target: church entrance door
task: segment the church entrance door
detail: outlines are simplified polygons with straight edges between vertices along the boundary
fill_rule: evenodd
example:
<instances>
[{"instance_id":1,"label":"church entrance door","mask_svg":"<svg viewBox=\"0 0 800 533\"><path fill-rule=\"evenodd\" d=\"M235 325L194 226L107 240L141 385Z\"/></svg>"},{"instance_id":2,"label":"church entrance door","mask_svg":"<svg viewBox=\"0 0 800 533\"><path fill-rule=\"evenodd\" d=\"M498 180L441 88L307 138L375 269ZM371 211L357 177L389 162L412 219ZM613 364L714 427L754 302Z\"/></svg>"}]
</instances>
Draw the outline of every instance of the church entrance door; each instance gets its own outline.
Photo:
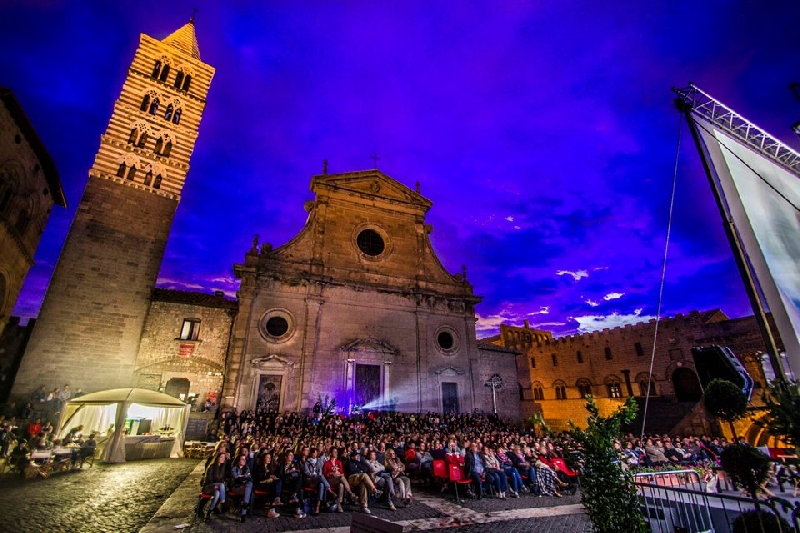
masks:
<instances>
[{"instance_id":1,"label":"church entrance door","mask_svg":"<svg viewBox=\"0 0 800 533\"><path fill-rule=\"evenodd\" d=\"M458 387L457 383L445 382L441 383L442 391L442 407L444 413L450 413L459 414L459 408Z\"/></svg>"},{"instance_id":2,"label":"church entrance door","mask_svg":"<svg viewBox=\"0 0 800 533\"><path fill-rule=\"evenodd\" d=\"M355 404L361 408L365 408L369 409L374 408L379 402L381 394L381 365L357 364L355 373L354 392Z\"/></svg>"},{"instance_id":3,"label":"church entrance door","mask_svg":"<svg viewBox=\"0 0 800 533\"><path fill-rule=\"evenodd\" d=\"M260 374L259 378L258 391L255 409L264 409L270 412L280 412L280 405L282 381L283 375Z\"/></svg>"}]
</instances>

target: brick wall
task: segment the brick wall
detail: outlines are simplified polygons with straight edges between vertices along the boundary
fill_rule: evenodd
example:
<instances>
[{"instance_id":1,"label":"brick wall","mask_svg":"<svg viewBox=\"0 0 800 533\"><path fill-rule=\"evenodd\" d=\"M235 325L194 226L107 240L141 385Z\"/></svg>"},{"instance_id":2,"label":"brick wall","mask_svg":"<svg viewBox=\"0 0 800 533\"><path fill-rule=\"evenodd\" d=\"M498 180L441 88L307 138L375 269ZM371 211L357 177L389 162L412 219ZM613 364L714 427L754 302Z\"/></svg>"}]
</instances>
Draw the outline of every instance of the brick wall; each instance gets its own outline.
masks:
<instances>
[{"instance_id":1,"label":"brick wall","mask_svg":"<svg viewBox=\"0 0 800 533\"><path fill-rule=\"evenodd\" d=\"M171 378L188 378L190 385L188 395L196 395L198 407L204 402L207 394L211 392L218 396L221 392L231 325L234 315L230 307L212 307L173 302L153 301L150 305L141 340L135 371L138 386L163 391ZM196 340L180 338L184 319L199 320L199 332Z\"/></svg>"}]
</instances>

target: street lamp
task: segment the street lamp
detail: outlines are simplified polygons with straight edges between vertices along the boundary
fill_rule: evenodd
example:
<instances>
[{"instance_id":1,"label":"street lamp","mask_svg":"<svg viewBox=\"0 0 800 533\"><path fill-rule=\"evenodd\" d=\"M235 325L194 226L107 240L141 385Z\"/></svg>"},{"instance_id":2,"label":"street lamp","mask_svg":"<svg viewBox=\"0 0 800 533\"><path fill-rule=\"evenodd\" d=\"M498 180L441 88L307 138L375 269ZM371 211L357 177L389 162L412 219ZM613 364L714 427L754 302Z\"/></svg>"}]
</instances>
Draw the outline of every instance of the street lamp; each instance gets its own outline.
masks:
<instances>
[{"instance_id":1,"label":"street lamp","mask_svg":"<svg viewBox=\"0 0 800 533\"><path fill-rule=\"evenodd\" d=\"M496 391L502 388L503 382L501 376L498 374L493 374L485 383L485 387L490 387L492 390L492 395L493 413L496 417L497 414L496 397Z\"/></svg>"}]
</instances>

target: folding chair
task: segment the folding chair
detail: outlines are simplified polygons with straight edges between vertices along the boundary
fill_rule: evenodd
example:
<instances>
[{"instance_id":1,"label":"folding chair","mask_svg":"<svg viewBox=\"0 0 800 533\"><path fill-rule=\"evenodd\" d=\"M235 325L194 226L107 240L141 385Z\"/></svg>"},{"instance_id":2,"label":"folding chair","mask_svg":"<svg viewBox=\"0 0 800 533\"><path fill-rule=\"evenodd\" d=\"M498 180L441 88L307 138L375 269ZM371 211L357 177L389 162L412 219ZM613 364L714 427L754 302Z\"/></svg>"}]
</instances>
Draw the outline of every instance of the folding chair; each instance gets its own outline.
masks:
<instances>
[{"instance_id":1,"label":"folding chair","mask_svg":"<svg viewBox=\"0 0 800 533\"><path fill-rule=\"evenodd\" d=\"M449 467L449 481L453 483L455 488L455 503L464 503L459 497L458 490L458 485L468 485L472 483L471 479L466 477L463 466L452 464Z\"/></svg>"}]
</instances>

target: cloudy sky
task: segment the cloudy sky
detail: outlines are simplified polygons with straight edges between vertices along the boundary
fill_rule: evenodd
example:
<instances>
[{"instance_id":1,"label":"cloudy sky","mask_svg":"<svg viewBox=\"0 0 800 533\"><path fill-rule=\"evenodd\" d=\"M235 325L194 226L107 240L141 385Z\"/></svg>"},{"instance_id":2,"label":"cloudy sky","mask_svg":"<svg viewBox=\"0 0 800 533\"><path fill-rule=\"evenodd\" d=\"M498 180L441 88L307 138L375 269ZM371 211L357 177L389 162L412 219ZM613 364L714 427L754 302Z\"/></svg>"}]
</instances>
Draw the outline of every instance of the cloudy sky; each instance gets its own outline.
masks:
<instances>
[{"instance_id":1,"label":"cloudy sky","mask_svg":"<svg viewBox=\"0 0 800 533\"><path fill-rule=\"evenodd\" d=\"M202 59L217 68L190 171L160 275L161 287L236 292L231 265L242 260L254 234L278 247L302 229L310 179L328 159L331 173L373 168L372 154L379 155L378 168L411 188L419 180L422 194L434 201L428 216L434 248L451 273L466 265L470 282L484 299L477 309L479 336L493 333L501 322L532 325L562 335L650 319L656 315L670 199L677 153L677 186L662 315L720 308L731 317L751 314L707 182L685 125L681 131L670 88L692 82L796 148L789 125L800 119L800 104L786 86L799 81L800 3L745 1L565 1L417 2L413 1L105 2L5 0L0 5L0 83L14 90L59 168L70 208L55 209L14 314L35 316L84 187L99 142L142 32L161 39L186 22L197 5L197 33Z\"/></svg>"}]
</instances>

